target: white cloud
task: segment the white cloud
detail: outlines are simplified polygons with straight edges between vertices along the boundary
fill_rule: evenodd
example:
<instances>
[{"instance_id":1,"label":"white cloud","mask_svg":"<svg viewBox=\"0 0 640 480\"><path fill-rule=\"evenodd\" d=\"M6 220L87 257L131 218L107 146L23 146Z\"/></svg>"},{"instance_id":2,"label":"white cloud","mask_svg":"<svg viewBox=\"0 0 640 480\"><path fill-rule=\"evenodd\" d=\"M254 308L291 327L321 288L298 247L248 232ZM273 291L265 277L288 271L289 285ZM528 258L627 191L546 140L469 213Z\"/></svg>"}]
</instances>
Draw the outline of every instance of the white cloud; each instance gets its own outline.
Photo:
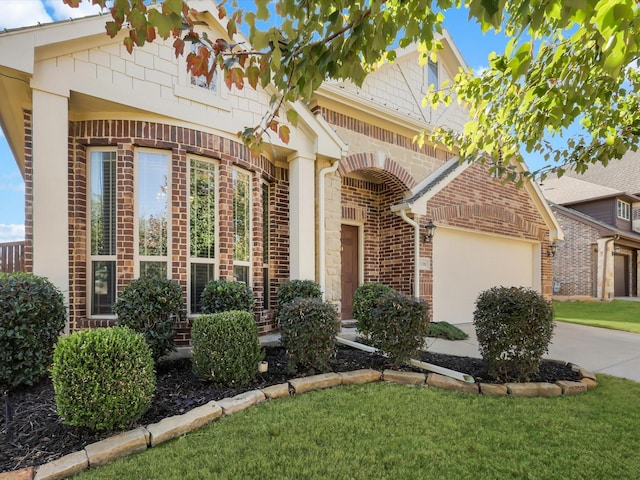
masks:
<instances>
[{"instance_id":1,"label":"white cloud","mask_svg":"<svg viewBox=\"0 0 640 480\"><path fill-rule=\"evenodd\" d=\"M48 8L52 12L53 20L62 20L72 18L77 18L100 13L101 11L100 7L91 4L91 0L85 0L76 8L72 8L65 4L64 4L62 0L44 0Z\"/></svg>"},{"instance_id":2,"label":"white cloud","mask_svg":"<svg viewBox=\"0 0 640 480\"><path fill-rule=\"evenodd\" d=\"M25 225L7 224L0 224L0 243L17 241L21 241L25 239Z\"/></svg>"},{"instance_id":3,"label":"white cloud","mask_svg":"<svg viewBox=\"0 0 640 480\"><path fill-rule=\"evenodd\" d=\"M39 0L0 0L0 29L6 29L35 25L39 22L44 23L54 21L47 12L43 3Z\"/></svg>"},{"instance_id":4,"label":"white cloud","mask_svg":"<svg viewBox=\"0 0 640 480\"><path fill-rule=\"evenodd\" d=\"M8 29L35 25L39 23L47 23L55 21L81 17L100 13L100 8L91 4L91 0L84 0L78 8L72 8L63 3L63 0L0 0L0 30L7 28Z\"/></svg>"}]
</instances>

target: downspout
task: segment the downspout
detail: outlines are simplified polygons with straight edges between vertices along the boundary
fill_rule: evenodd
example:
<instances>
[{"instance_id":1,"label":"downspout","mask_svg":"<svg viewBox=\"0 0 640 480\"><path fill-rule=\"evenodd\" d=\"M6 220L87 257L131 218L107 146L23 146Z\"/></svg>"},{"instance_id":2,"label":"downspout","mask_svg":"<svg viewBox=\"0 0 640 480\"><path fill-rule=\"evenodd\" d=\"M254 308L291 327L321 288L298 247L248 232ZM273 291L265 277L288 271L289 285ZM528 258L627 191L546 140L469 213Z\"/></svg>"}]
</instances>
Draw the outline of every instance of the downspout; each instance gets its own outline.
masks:
<instances>
[{"instance_id":1,"label":"downspout","mask_svg":"<svg viewBox=\"0 0 640 480\"><path fill-rule=\"evenodd\" d=\"M327 174L336 172L340 164L338 159L331 166L321 169L319 173L318 184L319 205L318 210L319 223L318 230L319 234L318 243L319 254L318 275L319 284L322 292L322 299L326 300L325 276L326 261L325 220L325 178Z\"/></svg>"},{"instance_id":2,"label":"downspout","mask_svg":"<svg viewBox=\"0 0 640 480\"><path fill-rule=\"evenodd\" d=\"M420 227L418 223L414 220L409 218L406 213L406 208L399 211L400 215L403 220L414 228L414 298L420 298L420 281L419 264L420 242L419 244Z\"/></svg>"},{"instance_id":3,"label":"downspout","mask_svg":"<svg viewBox=\"0 0 640 480\"><path fill-rule=\"evenodd\" d=\"M606 283L607 265L608 256L607 253L609 243L619 239L620 237L617 233L614 237L610 238L605 241L603 268L602 277L602 285L601 300L605 300Z\"/></svg>"}]
</instances>

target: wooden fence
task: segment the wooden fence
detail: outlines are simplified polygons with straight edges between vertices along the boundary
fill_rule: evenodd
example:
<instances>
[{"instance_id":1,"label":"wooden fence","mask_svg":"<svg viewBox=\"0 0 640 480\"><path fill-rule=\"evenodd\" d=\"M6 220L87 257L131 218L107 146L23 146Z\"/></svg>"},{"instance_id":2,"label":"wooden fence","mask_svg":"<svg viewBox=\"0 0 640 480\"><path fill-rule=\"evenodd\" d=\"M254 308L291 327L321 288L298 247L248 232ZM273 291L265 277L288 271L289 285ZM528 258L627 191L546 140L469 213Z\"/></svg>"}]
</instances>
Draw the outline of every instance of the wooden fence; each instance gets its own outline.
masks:
<instances>
[{"instance_id":1,"label":"wooden fence","mask_svg":"<svg viewBox=\"0 0 640 480\"><path fill-rule=\"evenodd\" d=\"M25 242L23 241L16 242L0 243L0 272L7 273L21 271L25 270L24 252Z\"/></svg>"}]
</instances>

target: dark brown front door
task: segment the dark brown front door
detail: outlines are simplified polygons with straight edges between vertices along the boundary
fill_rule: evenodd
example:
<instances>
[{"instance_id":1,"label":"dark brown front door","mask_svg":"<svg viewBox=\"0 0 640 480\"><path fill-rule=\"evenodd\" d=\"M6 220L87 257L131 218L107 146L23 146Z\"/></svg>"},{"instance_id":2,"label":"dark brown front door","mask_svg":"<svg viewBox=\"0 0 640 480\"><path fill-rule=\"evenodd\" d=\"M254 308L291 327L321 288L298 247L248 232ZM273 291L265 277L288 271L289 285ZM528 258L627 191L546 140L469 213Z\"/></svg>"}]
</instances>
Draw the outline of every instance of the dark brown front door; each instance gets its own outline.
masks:
<instances>
[{"instance_id":1,"label":"dark brown front door","mask_svg":"<svg viewBox=\"0 0 640 480\"><path fill-rule=\"evenodd\" d=\"M359 252L358 227L350 225L342 225L341 236L341 264L342 262L341 272L342 320L346 320L353 319L353 297L359 283L358 266Z\"/></svg>"},{"instance_id":2,"label":"dark brown front door","mask_svg":"<svg viewBox=\"0 0 640 480\"><path fill-rule=\"evenodd\" d=\"M625 255L616 255L614 258L614 296L617 297L629 296L629 257Z\"/></svg>"}]
</instances>

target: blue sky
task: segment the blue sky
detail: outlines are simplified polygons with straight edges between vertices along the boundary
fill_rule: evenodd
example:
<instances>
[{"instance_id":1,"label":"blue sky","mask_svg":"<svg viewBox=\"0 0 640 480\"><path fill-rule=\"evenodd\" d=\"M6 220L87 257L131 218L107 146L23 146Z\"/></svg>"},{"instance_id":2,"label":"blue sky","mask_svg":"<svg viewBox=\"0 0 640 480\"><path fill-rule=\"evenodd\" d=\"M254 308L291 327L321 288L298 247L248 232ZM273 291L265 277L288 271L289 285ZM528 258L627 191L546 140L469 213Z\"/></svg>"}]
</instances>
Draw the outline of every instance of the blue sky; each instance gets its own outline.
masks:
<instances>
[{"instance_id":1,"label":"blue sky","mask_svg":"<svg viewBox=\"0 0 640 480\"><path fill-rule=\"evenodd\" d=\"M24 184L4 135L0 129L0 242L24 239ZM0 31L6 28L14 28L82 16L99 12L97 8L90 6L90 0L85 0L80 9L71 9L64 5L62 0L0 0ZM445 25L469 66L478 69L487 65L487 57L490 52L503 50L506 43L504 36L491 33L483 35L478 25L469 23L466 11L448 11ZM535 158L528 158L527 162L531 170L539 169L543 163Z\"/></svg>"}]
</instances>

